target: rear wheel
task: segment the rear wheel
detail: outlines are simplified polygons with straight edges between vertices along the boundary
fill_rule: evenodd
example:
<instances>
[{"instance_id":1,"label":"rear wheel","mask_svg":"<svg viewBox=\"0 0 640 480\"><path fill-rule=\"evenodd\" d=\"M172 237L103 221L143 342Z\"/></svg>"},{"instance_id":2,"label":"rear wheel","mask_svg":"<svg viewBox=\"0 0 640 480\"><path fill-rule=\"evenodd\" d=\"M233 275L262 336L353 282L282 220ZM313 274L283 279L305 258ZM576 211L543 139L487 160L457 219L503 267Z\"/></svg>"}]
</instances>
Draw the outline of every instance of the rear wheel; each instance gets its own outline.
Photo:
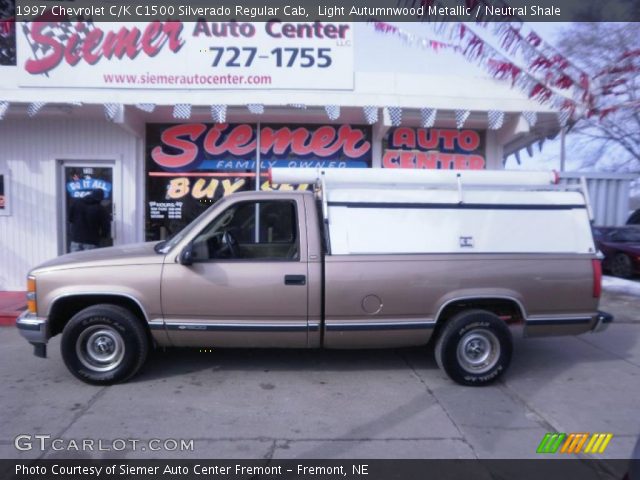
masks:
<instances>
[{"instance_id":1,"label":"rear wheel","mask_svg":"<svg viewBox=\"0 0 640 480\"><path fill-rule=\"evenodd\" d=\"M614 276L625 278L630 278L633 273L633 268L631 259L626 255L622 253L617 253L614 257L611 262L610 266L611 272Z\"/></svg>"},{"instance_id":2,"label":"rear wheel","mask_svg":"<svg viewBox=\"0 0 640 480\"><path fill-rule=\"evenodd\" d=\"M139 319L127 309L115 305L101 304L86 308L75 315L64 328L61 346L61 353L67 367L74 376L88 383L97 384L111 384L126 380L135 374L145 361L149 347L147 334Z\"/></svg>"},{"instance_id":3,"label":"rear wheel","mask_svg":"<svg viewBox=\"0 0 640 480\"><path fill-rule=\"evenodd\" d=\"M505 372L510 364L513 346L511 333L505 323L492 313L484 310L469 310L458 314L449 320L438 338L435 349L436 361L452 380L462 385L481 386L493 382Z\"/></svg>"}]
</instances>

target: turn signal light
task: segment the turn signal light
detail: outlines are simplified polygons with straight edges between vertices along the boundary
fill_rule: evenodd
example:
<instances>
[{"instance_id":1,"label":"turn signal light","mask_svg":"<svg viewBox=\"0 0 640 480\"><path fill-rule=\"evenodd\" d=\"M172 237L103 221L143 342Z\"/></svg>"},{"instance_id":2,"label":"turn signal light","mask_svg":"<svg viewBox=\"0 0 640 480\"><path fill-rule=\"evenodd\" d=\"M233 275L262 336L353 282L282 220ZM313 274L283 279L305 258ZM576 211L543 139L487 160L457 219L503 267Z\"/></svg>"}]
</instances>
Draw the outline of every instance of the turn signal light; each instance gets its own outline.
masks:
<instances>
[{"instance_id":1,"label":"turn signal light","mask_svg":"<svg viewBox=\"0 0 640 480\"><path fill-rule=\"evenodd\" d=\"M36 291L36 282L35 277L29 276L27 280L27 292L26 296L27 300L27 308L30 313L37 314Z\"/></svg>"}]
</instances>

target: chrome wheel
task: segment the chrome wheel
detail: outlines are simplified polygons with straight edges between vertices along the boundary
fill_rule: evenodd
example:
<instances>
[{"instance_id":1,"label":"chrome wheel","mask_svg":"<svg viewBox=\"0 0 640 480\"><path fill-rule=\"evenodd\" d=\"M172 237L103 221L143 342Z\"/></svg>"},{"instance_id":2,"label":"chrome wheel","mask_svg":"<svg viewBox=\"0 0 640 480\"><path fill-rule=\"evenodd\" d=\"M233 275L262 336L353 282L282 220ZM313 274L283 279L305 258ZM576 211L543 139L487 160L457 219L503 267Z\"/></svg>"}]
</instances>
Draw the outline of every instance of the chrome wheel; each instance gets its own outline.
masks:
<instances>
[{"instance_id":1,"label":"chrome wheel","mask_svg":"<svg viewBox=\"0 0 640 480\"><path fill-rule=\"evenodd\" d=\"M460 365L468 372L478 374L484 373L492 369L496 364L500 356L500 344L498 339L491 331L482 329L475 329L465 334L458 344L457 351L457 359Z\"/></svg>"},{"instance_id":2,"label":"chrome wheel","mask_svg":"<svg viewBox=\"0 0 640 480\"><path fill-rule=\"evenodd\" d=\"M118 367L122 362L125 351L124 341L120 333L112 327L105 325L93 325L82 331L76 342L76 354L83 366L96 372L108 372Z\"/></svg>"}]
</instances>

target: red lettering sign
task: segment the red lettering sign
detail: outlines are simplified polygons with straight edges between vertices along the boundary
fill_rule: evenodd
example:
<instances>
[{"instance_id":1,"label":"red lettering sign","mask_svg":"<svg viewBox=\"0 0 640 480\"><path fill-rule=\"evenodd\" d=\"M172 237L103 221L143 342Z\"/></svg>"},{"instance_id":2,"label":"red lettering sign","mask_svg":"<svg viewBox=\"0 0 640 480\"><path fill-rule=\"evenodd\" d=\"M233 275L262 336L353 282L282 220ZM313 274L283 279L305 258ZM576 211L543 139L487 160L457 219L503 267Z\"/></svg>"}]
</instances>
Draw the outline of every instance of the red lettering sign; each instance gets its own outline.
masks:
<instances>
[{"instance_id":1,"label":"red lettering sign","mask_svg":"<svg viewBox=\"0 0 640 480\"><path fill-rule=\"evenodd\" d=\"M386 150L383 156L382 165L385 168L435 169L478 170L485 168L485 161L483 157L479 155L453 154L434 151L429 152L391 150Z\"/></svg>"},{"instance_id":2,"label":"red lettering sign","mask_svg":"<svg viewBox=\"0 0 640 480\"><path fill-rule=\"evenodd\" d=\"M197 146L193 143L206 129L206 125L202 124L186 124L182 125L177 125L162 132L161 139L164 144L181 151L177 154L168 154L163 151L162 147L158 146L154 147L151 153L152 158L159 164L167 168L175 169L184 167L188 165L196 159L198 151ZM189 140L183 138L185 135Z\"/></svg>"},{"instance_id":3,"label":"red lettering sign","mask_svg":"<svg viewBox=\"0 0 640 480\"><path fill-rule=\"evenodd\" d=\"M408 127L395 128L390 138L390 148L430 150L441 148L445 150L454 150L458 148L471 153L480 147L480 137L477 131L469 130L433 129L416 129Z\"/></svg>"},{"instance_id":4,"label":"red lettering sign","mask_svg":"<svg viewBox=\"0 0 640 480\"><path fill-rule=\"evenodd\" d=\"M470 130L439 129L435 128L429 129L405 127L400 127L392 130L388 138L388 148L383 155L382 164L385 168L443 169L485 169L485 160L483 156L481 137L478 131Z\"/></svg>"},{"instance_id":5,"label":"red lettering sign","mask_svg":"<svg viewBox=\"0 0 640 480\"><path fill-rule=\"evenodd\" d=\"M143 32L136 28L121 27L117 32L111 31L105 32L97 26L90 29L85 23L79 22L73 25L70 36L64 41L55 36L51 36L47 33L59 26L61 22L33 22L30 31L31 38L34 43L50 47L46 55L38 59L28 59L25 64L26 71L32 74L40 74L45 73L57 67L64 59L71 67L83 60L90 64L95 64L102 58L110 59L114 57L121 60L125 55L131 59L135 59L142 50L146 56L155 57L167 43L171 52L178 52L184 43L180 36L183 27L181 22L155 22L149 23Z\"/></svg>"},{"instance_id":6,"label":"red lettering sign","mask_svg":"<svg viewBox=\"0 0 640 480\"><path fill-rule=\"evenodd\" d=\"M162 146L156 146L151 153L152 160L162 167L172 169L189 169L198 161L201 143L204 152L212 156L233 155L239 157L250 155L256 148L254 127L247 124L236 125L229 129L229 124L215 124L205 133L207 126L203 124L182 124L169 127L161 133ZM332 126L322 126L315 129L281 127L275 128L267 127L261 128L260 152L265 155L271 153L278 155L288 154L301 157L312 155L322 158L328 158L340 153L351 159L357 159L367 154L372 147L362 130L344 124L337 128Z\"/></svg>"}]
</instances>

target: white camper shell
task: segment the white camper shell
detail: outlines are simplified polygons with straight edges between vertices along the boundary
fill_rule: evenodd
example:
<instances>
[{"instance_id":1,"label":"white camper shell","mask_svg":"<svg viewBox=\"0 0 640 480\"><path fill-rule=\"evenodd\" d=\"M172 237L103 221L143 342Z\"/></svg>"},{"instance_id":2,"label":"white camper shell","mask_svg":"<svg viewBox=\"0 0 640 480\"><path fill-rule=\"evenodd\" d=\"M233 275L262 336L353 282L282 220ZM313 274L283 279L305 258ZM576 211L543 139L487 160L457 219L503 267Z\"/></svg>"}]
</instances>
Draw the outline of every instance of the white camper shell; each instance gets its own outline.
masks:
<instances>
[{"instance_id":1,"label":"white camper shell","mask_svg":"<svg viewBox=\"0 0 640 480\"><path fill-rule=\"evenodd\" d=\"M573 253L592 254L596 252L590 226L590 209L586 191L580 187L571 189L557 186L557 175L553 172L543 172L407 170L273 169L271 175L272 183L309 183L318 185L323 205L323 215L328 234L328 248L331 255L379 254L466 253Z\"/></svg>"}]
</instances>

